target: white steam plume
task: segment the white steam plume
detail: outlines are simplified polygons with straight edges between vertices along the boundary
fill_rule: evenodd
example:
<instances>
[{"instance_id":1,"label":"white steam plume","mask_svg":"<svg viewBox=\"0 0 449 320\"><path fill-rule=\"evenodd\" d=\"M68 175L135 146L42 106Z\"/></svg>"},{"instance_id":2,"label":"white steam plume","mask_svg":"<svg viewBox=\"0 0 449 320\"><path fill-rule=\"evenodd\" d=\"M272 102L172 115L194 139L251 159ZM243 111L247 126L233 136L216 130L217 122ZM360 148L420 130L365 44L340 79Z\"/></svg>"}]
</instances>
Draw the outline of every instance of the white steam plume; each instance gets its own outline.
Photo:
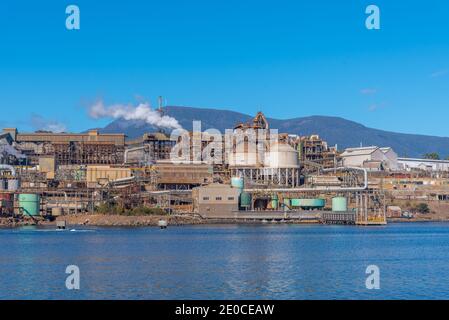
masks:
<instances>
[{"instance_id":1,"label":"white steam plume","mask_svg":"<svg viewBox=\"0 0 449 320\"><path fill-rule=\"evenodd\" d=\"M127 120L142 120L151 125L158 127L176 129L181 129L182 127L175 118L166 115L162 115L158 112L152 109L148 103L141 103L136 107L129 105L124 105L118 104L109 106L105 106L103 102L99 101L89 108L89 114L91 117L96 119L108 117L116 119L121 118Z\"/></svg>"},{"instance_id":2,"label":"white steam plume","mask_svg":"<svg viewBox=\"0 0 449 320\"><path fill-rule=\"evenodd\" d=\"M63 123L53 120L47 119L41 116L36 114L32 114L31 117L31 126L36 130L50 131L56 133L66 132L67 128Z\"/></svg>"}]
</instances>

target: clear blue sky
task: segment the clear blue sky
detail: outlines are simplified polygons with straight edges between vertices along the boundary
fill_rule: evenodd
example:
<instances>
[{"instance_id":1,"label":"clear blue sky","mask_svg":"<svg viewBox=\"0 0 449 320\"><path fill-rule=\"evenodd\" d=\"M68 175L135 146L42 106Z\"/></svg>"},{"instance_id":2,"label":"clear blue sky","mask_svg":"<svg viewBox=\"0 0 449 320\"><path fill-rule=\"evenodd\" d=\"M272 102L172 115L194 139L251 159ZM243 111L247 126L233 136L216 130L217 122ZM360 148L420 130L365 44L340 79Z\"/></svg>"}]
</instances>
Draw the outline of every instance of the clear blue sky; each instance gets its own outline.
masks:
<instances>
[{"instance_id":1,"label":"clear blue sky","mask_svg":"<svg viewBox=\"0 0 449 320\"><path fill-rule=\"evenodd\" d=\"M449 2L444 0L414 1L351 1L347 0L319 1L204 0L114 1L24 1L2 0L0 4L0 106L2 111L1 126L16 126L23 130L31 130L43 123L60 122L73 132L104 125L109 121L89 119L85 108L100 98L107 103L135 103L146 99L156 105L157 96L164 95L169 105L224 108L252 114L259 110L271 117L284 118L314 115L334 115L360 122L368 126L392 131L449 136ZM81 31L68 31L65 27L65 7L70 4L77 4L81 11ZM365 7L373 3L381 8L381 31L365 29Z\"/></svg>"}]
</instances>

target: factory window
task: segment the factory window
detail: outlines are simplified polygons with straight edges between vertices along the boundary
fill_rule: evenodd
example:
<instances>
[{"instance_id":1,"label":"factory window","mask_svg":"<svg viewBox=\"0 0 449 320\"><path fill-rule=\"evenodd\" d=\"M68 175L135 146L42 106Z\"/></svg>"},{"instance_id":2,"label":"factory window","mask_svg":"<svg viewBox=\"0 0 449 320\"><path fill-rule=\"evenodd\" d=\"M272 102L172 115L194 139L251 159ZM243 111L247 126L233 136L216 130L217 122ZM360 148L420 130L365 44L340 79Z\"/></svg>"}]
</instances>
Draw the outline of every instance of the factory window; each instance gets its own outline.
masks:
<instances>
[{"instance_id":1,"label":"factory window","mask_svg":"<svg viewBox=\"0 0 449 320\"><path fill-rule=\"evenodd\" d=\"M217 202L218 201L222 200L222 197L216 197Z\"/></svg>"},{"instance_id":2,"label":"factory window","mask_svg":"<svg viewBox=\"0 0 449 320\"><path fill-rule=\"evenodd\" d=\"M204 202L205 201L209 200L209 197L203 197Z\"/></svg>"},{"instance_id":3,"label":"factory window","mask_svg":"<svg viewBox=\"0 0 449 320\"><path fill-rule=\"evenodd\" d=\"M230 201L234 200L234 197L228 197L229 202Z\"/></svg>"}]
</instances>

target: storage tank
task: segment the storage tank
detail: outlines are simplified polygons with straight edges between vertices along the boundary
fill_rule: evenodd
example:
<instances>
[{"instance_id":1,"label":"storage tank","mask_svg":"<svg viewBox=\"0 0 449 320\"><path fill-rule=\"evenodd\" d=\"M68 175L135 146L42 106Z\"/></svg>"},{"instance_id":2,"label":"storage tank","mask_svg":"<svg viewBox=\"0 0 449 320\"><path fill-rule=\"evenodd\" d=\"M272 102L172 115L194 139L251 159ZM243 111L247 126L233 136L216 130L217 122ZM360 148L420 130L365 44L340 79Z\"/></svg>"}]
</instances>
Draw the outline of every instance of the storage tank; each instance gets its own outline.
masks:
<instances>
[{"instance_id":1,"label":"storage tank","mask_svg":"<svg viewBox=\"0 0 449 320\"><path fill-rule=\"evenodd\" d=\"M271 198L271 207L276 210L277 209L278 209L279 204L279 200L277 194L274 194Z\"/></svg>"},{"instance_id":2,"label":"storage tank","mask_svg":"<svg viewBox=\"0 0 449 320\"><path fill-rule=\"evenodd\" d=\"M270 147L270 151L266 152L264 166L272 168L298 168L299 166L298 152L292 147L286 143L275 143Z\"/></svg>"},{"instance_id":3,"label":"storage tank","mask_svg":"<svg viewBox=\"0 0 449 320\"><path fill-rule=\"evenodd\" d=\"M40 196L37 194L19 194L19 205L24 215L36 216L40 215Z\"/></svg>"},{"instance_id":4,"label":"storage tank","mask_svg":"<svg viewBox=\"0 0 449 320\"><path fill-rule=\"evenodd\" d=\"M17 191L19 189L20 183L18 179L11 179L7 180L7 190L10 191Z\"/></svg>"},{"instance_id":5,"label":"storage tank","mask_svg":"<svg viewBox=\"0 0 449 320\"><path fill-rule=\"evenodd\" d=\"M260 163L258 155L256 152L246 151L248 152L233 152L229 153L229 159L228 157L229 165L229 166L234 167L255 167L259 165Z\"/></svg>"},{"instance_id":6,"label":"storage tank","mask_svg":"<svg viewBox=\"0 0 449 320\"><path fill-rule=\"evenodd\" d=\"M231 186L240 190L241 191L243 190L244 186L244 181L243 177L232 177L231 180Z\"/></svg>"},{"instance_id":7,"label":"storage tank","mask_svg":"<svg viewBox=\"0 0 449 320\"><path fill-rule=\"evenodd\" d=\"M332 198L332 211L340 212L344 212L347 211L347 198L345 197L336 197Z\"/></svg>"},{"instance_id":8,"label":"storage tank","mask_svg":"<svg viewBox=\"0 0 449 320\"><path fill-rule=\"evenodd\" d=\"M251 202L252 198L250 193L244 192L243 191L240 195L240 207L247 208L251 207Z\"/></svg>"},{"instance_id":9,"label":"storage tank","mask_svg":"<svg viewBox=\"0 0 449 320\"><path fill-rule=\"evenodd\" d=\"M323 208L325 205L325 199L319 198L313 198L309 199L292 199L291 202L292 206L297 207L299 207L307 209L314 209Z\"/></svg>"},{"instance_id":10,"label":"storage tank","mask_svg":"<svg viewBox=\"0 0 449 320\"><path fill-rule=\"evenodd\" d=\"M236 144L235 151L229 152L228 157L228 162L229 166L234 167L255 167L261 164L264 159L260 159L259 154L257 150L257 146L250 142L241 140Z\"/></svg>"}]
</instances>

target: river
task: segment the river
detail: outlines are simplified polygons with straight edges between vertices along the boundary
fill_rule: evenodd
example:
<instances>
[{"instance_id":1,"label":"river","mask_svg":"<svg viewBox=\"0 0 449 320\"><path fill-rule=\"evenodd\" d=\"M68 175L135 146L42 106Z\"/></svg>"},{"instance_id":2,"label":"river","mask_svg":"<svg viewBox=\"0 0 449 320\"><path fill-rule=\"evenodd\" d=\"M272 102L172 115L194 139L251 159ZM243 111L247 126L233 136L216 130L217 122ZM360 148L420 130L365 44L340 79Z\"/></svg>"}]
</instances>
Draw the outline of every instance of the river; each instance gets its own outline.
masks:
<instances>
[{"instance_id":1,"label":"river","mask_svg":"<svg viewBox=\"0 0 449 320\"><path fill-rule=\"evenodd\" d=\"M47 228L26 227L14 229L0 229L0 299L445 299L449 298L449 223L398 223L379 227L268 224L264 225L226 225L170 226L165 230L154 228L106 228L80 227L75 230L59 231ZM67 290L65 283L68 276L65 272L68 265L76 265L80 272L80 290ZM380 271L380 289L366 289L365 281L368 276L365 272L368 265L376 265Z\"/></svg>"}]
</instances>

